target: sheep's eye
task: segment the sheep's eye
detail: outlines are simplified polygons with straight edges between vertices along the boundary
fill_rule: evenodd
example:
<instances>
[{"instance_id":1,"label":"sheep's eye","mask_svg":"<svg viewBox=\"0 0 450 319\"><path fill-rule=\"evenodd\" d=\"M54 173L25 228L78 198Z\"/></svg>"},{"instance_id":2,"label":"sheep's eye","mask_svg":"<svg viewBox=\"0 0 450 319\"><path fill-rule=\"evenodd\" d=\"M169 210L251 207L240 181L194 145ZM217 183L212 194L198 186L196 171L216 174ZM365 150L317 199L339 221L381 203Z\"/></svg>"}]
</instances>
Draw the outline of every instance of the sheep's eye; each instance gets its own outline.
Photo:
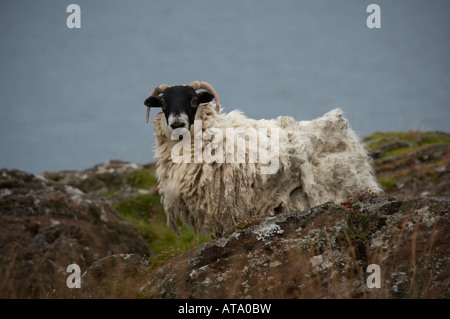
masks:
<instances>
[{"instance_id":1,"label":"sheep's eye","mask_svg":"<svg viewBox=\"0 0 450 319\"><path fill-rule=\"evenodd\" d=\"M167 106L166 102L163 100L161 100L161 106L162 110L165 110Z\"/></svg>"},{"instance_id":2,"label":"sheep's eye","mask_svg":"<svg viewBox=\"0 0 450 319\"><path fill-rule=\"evenodd\" d=\"M199 103L198 98L193 98L191 101L191 107L197 107L198 105L198 101Z\"/></svg>"}]
</instances>

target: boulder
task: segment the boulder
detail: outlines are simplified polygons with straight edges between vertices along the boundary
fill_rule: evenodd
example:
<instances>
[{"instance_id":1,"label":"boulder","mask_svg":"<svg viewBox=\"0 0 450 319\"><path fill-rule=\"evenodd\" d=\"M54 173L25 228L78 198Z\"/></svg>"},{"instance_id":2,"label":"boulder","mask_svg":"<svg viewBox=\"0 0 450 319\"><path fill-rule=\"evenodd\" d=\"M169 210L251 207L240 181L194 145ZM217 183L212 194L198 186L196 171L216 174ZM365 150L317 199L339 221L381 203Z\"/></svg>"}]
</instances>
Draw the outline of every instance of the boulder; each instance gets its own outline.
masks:
<instances>
[{"instance_id":1,"label":"boulder","mask_svg":"<svg viewBox=\"0 0 450 319\"><path fill-rule=\"evenodd\" d=\"M92 196L73 186L54 181L41 175L32 174L16 170L8 170L2 169L0 176L0 298L29 298L68 297L72 294L66 285L66 280L70 273L66 272L68 265L75 263L84 271L97 260L109 255L125 253L150 254L147 244L138 233L134 226L120 217L108 199Z\"/></svg>"}]
</instances>

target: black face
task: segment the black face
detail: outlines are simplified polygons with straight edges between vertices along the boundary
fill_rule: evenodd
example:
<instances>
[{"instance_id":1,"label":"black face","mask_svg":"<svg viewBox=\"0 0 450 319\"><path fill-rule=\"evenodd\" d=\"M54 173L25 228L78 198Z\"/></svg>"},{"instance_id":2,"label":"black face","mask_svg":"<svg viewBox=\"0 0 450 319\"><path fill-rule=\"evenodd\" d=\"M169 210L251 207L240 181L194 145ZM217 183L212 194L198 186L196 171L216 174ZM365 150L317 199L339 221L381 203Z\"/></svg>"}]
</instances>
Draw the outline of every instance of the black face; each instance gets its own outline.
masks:
<instances>
[{"instance_id":1,"label":"black face","mask_svg":"<svg viewBox=\"0 0 450 319\"><path fill-rule=\"evenodd\" d=\"M165 115L167 124L171 131L177 128L185 128L189 129L194 122L196 112L199 104L209 102L214 99L214 95L208 92L201 92L197 94L193 88L189 86L173 86L165 90L161 96L155 97L155 96L147 98L144 103L148 107L161 107Z\"/></svg>"}]
</instances>

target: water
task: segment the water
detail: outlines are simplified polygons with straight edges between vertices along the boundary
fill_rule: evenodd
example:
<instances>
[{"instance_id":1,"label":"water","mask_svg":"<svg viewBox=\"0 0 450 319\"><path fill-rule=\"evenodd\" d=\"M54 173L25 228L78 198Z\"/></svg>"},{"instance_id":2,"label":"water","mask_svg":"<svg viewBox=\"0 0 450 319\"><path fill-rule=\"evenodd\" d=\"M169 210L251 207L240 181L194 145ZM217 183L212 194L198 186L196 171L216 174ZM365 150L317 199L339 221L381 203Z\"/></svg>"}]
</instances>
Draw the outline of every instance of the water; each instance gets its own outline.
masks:
<instances>
[{"instance_id":1,"label":"water","mask_svg":"<svg viewBox=\"0 0 450 319\"><path fill-rule=\"evenodd\" d=\"M299 120L313 119L336 107L342 108L353 129L362 136L378 131L410 130L435 130L448 131L450 86L450 44L449 1L400 0L396 1L303 1L297 0L193 1L25 1L1 0L0 5L0 168L14 168L36 173L66 169L85 169L99 163L114 159L145 163L153 161L154 138L151 124L145 124L145 107L142 103L155 86L161 84L184 84L196 80L207 81L214 86L226 111L239 108L252 118L273 118L279 115L289 115ZM368 29L366 25L366 6L374 2L381 6L381 29ZM81 6L81 29L68 29L66 7L74 2ZM151 120L158 111L151 110Z\"/></svg>"}]
</instances>

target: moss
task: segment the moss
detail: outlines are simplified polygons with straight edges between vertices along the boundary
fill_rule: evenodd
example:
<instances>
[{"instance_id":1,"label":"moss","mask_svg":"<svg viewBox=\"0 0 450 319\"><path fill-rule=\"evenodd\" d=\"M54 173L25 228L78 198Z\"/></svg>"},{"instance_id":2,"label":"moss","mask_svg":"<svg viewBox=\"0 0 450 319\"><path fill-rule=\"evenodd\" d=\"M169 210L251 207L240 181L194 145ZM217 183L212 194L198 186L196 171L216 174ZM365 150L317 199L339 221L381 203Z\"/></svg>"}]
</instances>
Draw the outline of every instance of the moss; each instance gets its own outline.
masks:
<instances>
[{"instance_id":1,"label":"moss","mask_svg":"<svg viewBox=\"0 0 450 319\"><path fill-rule=\"evenodd\" d=\"M427 145L431 145L449 143L450 141L450 134L445 133L441 132L424 132L417 141L418 145L420 146Z\"/></svg>"},{"instance_id":2,"label":"moss","mask_svg":"<svg viewBox=\"0 0 450 319\"><path fill-rule=\"evenodd\" d=\"M430 132L410 131L405 132L378 132L363 138L362 141L367 144L366 149L369 151L389 144L401 141L406 142L412 146L410 147L401 147L390 151L381 156L384 157L395 155L405 155L423 148L427 146L446 143L450 143L450 134L442 132Z\"/></svg>"},{"instance_id":3,"label":"moss","mask_svg":"<svg viewBox=\"0 0 450 319\"><path fill-rule=\"evenodd\" d=\"M421 149L421 147L400 147L387 152L383 154L380 158L384 158L392 156L404 156L412 153Z\"/></svg>"},{"instance_id":4,"label":"moss","mask_svg":"<svg viewBox=\"0 0 450 319\"><path fill-rule=\"evenodd\" d=\"M347 213L347 223L348 227L346 236L340 236L339 243L342 247L348 248L350 246L355 247L359 252L359 257L363 257L364 254L363 249L372 232L372 222L374 217L369 215L366 211L361 211L359 202L368 198L378 196L369 190L365 192L359 192L347 198L341 205Z\"/></svg>"},{"instance_id":5,"label":"moss","mask_svg":"<svg viewBox=\"0 0 450 319\"><path fill-rule=\"evenodd\" d=\"M362 142L363 140L367 145L366 149L370 151L370 150L375 149L394 142L398 141L398 139L393 136L381 136L380 135L385 133L377 133L370 136L363 138Z\"/></svg>"},{"instance_id":6,"label":"moss","mask_svg":"<svg viewBox=\"0 0 450 319\"><path fill-rule=\"evenodd\" d=\"M254 216L250 219L242 220L238 220L238 222L233 224L232 222L228 222L227 224L227 228L225 230L221 235L223 237L227 238L236 231L240 230L245 229L252 225L257 224L261 221L260 217L256 215L257 216Z\"/></svg>"}]
</instances>

